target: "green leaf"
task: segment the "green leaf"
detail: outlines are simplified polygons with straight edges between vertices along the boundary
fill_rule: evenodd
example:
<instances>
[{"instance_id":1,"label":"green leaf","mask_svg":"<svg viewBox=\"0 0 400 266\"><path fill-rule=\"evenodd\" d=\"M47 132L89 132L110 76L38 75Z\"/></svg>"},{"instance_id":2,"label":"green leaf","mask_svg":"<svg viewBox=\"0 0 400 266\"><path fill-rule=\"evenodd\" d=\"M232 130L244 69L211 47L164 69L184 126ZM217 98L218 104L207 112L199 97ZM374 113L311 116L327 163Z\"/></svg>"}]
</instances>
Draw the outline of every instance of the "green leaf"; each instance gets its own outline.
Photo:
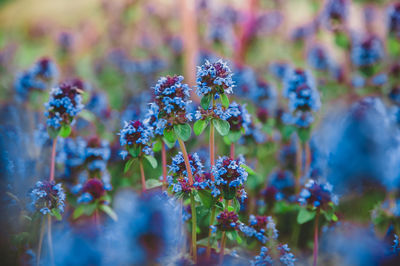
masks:
<instances>
[{"instance_id":1,"label":"green leaf","mask_svg":"<svg viewBox=\"0 0 400 266\"><path fill-rule=\"evenodd\" d=\"M141 147L138 145L130 145L132 146L128 146L128 151L132 157L136 158L137 157L138 157L141 151Z\"/></svg>"},{"instance_id":2,"label":"green leaf","mask_svg":"<svg viewBox=\"0 0 400 266\"><path fill-rule=\"evenodd\" d=\"M191 128L189 124L176 124L178 125L174 125L174 129L175 133L179 139L180 138L182 141L186 141L190 138L191 134Z\"/></svg>"},{"instance_id":3,"label":"green leaf","mask_svg":"<svg viewBox=\"0 0 400 266\"><path fill-rule=\"evenodd\" d=\"M78 218L84 214L85 207L84 205L80 205L74 210L73 215L73 219L77 219Z\"/></svg>"},{"instance_id":4,"label":"green leaf","mask_svg":"<svg viewBox=\"0 0 400 266\"><path fill-rule=\"evenodd\" d=\"M399 56L400 54L400 43L396 37L394 36L389 36L391 37L387 38L387 44L388 50L390 55L395 56Z\"/></svg>"},{"instance_id":5,"label":"green leaf","mask_svg":"<svg viewBox=\"0 0 400 266\"><path fill-rule=\"evenodd\" d=\"M49 136L51 137L49 138L55 139L58 135L60 131L60 129L56 129L53 127L49 126L48 128L47 126L47 131Z\"/></svg>"},{"instance_id":6,"label":"green leaf","mask_svg":"<svg viewBox=\"0 0 400 266\"><path fill-rule=\"evenodd\" d=\"M198 190L198 194L201 202L206 208L211 208L213 206L214 202L214 198L211 193L210 191L206 190Z\"/></svg>"},{"instance_id":7,"label":"green leaf","mask_svg":"<svg viewBox=\"0 0 400 266\"><path fill-rule=\"evenodd\" d=\"M244 164L241 164L240 166L245 169L246 172L250 175L256 175L256 172L248 166Z\"/></svg>"},{"instance_id":8,"label":"green leaf","mask_svg":"<svg viewBox=\"0 0 400 266\"><path fill-rule=\"evenodd\" d=\"M202 97L201 101L201 105L204 110L208 110L209 107L213 96L211 93L208 94Z\"/></svg>"},{"instance_id":9,"label":"green leaf","mask_svg":"<svg viewBox=\"0 0 400 266\"><path fill-rule=\"evenodd\" d=\"M152 167L152 168L156 168L158 164L156 159L152 156L148 155L144 156L150 164Z\"/></svg>"},{"instance_id":10,"label":"green leaf","mask_svg":"<svg viewBox=\"0 0 400 266\"><path fill-rule=\"evenodd\" d=\"M71 126L67 125L63 125L61 128L60 132L59 133L60 136L64 138L66 138L70 135L71 131L72 131Z\"/></svg>"},{"instance_id":11,"label":"green leaf","mask_svg":"<svg viewBox=\"0 0 400 266\"><path fill-rule=\"evenodd\" d=\"M228 206L227 209L229 212L235 211L234 207L232 206Z\"/></svg>"},{"instance_id":12,"label":"green leaf","mask_svg":"<svg viewBox=\"0 0 400 266\"><path fill-rule=\"evenodd\" d=\"M301 208L299 214L298 212L297 221L299 224L303 224L311 220L315 217L316 214L315 211L309 211L305 208Z\"/></svg>"},{"instance_id":13,"label":"green leaf","mask_svg":"<svg viewBox=\"0 0 400 266\"><path fill-rule=\"evenodd\" d=\"M228 135L227 136L231 143L234 143L238 141L242 135L243 134L239 131L229 131Z\"/></svg>"},{"instance_id":14,"label":"green leaf","mask_svg":"<svg viewBox=\"0 0 400 266\"><path fill-rule=\"evenodd\" d=\"M174 130L170 130L164 129L164 138L170 143L174 143L175 145L176 140L176 136Z\"/></svg>"},{"instance_id":15,"label":"green leaf","mask_svg":"<svg viewBox=\"0 0 400 266\"><path fill-rule=\"evenodd\" d=\"M238 200L236 199L238 198L236 198L232 200L232 205L234 209L235 212L239 212L240 210L240 204Z\"/></svg>"},{"instance_id":16,"label":"green leaf","mask_svg":"<svg viewBox=\"0 0 400 266\"><path fill-rule=\"evenodd\" d=\"M205 120L199 120L195 122L193 128L194 132L197 136L201 135L203 131L204 131L208 124L209 123Z\"/></svg>"},{"instance_id":17,"label":"green leaf","mask_svg":"<svg viewBox=\"0 0 400 266\"><path fill-rule=\"evenodd\" d=\"M305 143L306 142L310 139L311 133L311 128L309 127L305 128L298 128L297 131L299 137L301 141L301 142Z\"/></svg>"},{"instance_id":18,"label":"green leaf","mask_svg":"<svg viewBox=\"0 0 400 266\"><path fill-rule=\"evenodd\" d=\"M219 119L213 119L212 122L216 129L222 137L228 134L230 129L230 125L228 121Z\"/></svg>"},{"instance_id":19,"label":"green leaf","mask_svg":"<svg viewBox=\"0 0 400 266\"><path fill-rule=\"evenodd\" d=\"M348 36L343 32L339 32L335 34L335 41L336 45L343 49L347 49L349 46L350 42Z\"/></svg>"},{"instance_id":20,"label":"green leaf","mask_svg":"<svg viewBox=\"0 0 400 266\"><path fill-rule=\"evenodd\" d=\"M60 221L61 219L62 221L62 217L60 213L59 209L53 208L51 211L51 215L55 217L56 219Z\"/></svg>"},{"instance_id":21,"label":"green leaf","mask_svg":"<svg viewBox=\"0 0 400 266\"><path fill-rule=\"evenodd\" d=\"M228 108L230 103L229 100L229 99L226 94L221 94L220 98L221 100L222 106L225 106L223 107Z\"/></svg>"},{"instance_id":22,"label":"green leaf","mask_svg":"<svg viewBox=\"0 0 400 266\"><path fill-rule=\"evenodd\" d=\"M163 136L163 140L166 145L171 149L174 148L175 144L176 141L174 139L174 142L170 142L164 137Z\"/></svg>"},{"instance_id":23,"label":"green leaf","mask_svg":"<svg viewBox=\"0 0 400 266\"><path fill-rule=\"evenodd\" d=\"M124 173L127 173L130 168L132 165L134 161L134 158L132 158L126 162L124 169Z\"/></svg>"},{"instance_id":24,"label":"green leaf","mask_svg":"<svg viewBox=\"0 0 400 266\"><path fill-rule=\"evenodd\" d=\"M231 240L231 241L235 241L236 240L238 236L237 231L227 231L226 234L227 238Z\"/></svg>"},{"instance_id":25,"label":"green leaf","mask_svg":"<svg viewBox=\"0 0 400 266\"><path fill-rule=\"evenodd\" d=\"M162 142L159 138L154 144L153 147L153 151L156 152L160 151L162 148L163 143Z\"/></svg>"},{"instance_id":26,"label":"green leaf","mask_svg":"<svg viewBox=\"0 0 400 266\"><path fill-rule=\"evenodd\" d=\"M96 122L96 117L93 113L86 109L82 110L79 114L79 118L80 117L90 122Z\"/></svg>"},{"instance_id":27,"label":"green leaf","mask_svg":"<svg viewBox=\"0 0 400 266\"><path fill-rule=\"evenodd\" d=\"M147 189L151 189L153 188L162 186L162 182L158 181L160 180L154 179L149 179L147 180L146 181L146 187Z\"/></svg>"},{"instance_id":28,"label":"green leaf","mask_svg":"<svg viewBox=\"0 0 400 266\"><path fill-rule=\"evenodd\" d=\"M118 219L117 214L113 211L111 207L107 205L102 204L99 206L100 210L101 210L105 213L112 219L115 221L119 220Z\"/></svg>"}]
</instances>

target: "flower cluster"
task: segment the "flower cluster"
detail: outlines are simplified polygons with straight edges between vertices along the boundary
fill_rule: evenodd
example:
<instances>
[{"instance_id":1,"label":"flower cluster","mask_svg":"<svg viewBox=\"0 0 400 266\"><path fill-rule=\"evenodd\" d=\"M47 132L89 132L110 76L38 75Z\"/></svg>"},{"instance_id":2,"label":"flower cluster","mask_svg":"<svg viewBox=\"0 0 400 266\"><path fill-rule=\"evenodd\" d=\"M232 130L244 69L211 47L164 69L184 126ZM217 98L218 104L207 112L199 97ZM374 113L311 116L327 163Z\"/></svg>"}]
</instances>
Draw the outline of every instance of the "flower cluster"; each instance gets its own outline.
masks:
<instances>
[{"instance_id":1,"label":"flower cluster","mask_svg":"<svg viewBox=\"0 0 400 266\"><path fill-rule=\"evenodd\" d=\"M330 29L335 30L339 27L342 27L345 22L346 24L347 16L348 18L349 8L348 1L346 0L329 0L325 6L323 14L323 21L327 28Z\"/></svg>"},{"instance_id":2,"label":"flower cluster","mask_svg":"<svg viewBox=\"0 0 400 266\"><path fill-rule=\"evenodd\" d=\"M358 67L366 67L371 66L379 62L383 58L384 54L384 50L382 41L376 36L372 35L362 39L356 38L352 46L351 55L351 59L353 64Z\"/></svg>"},{"instance_id":3,"label":"flower cluster","mask_svg":"<svg viewBox=\"0 0 400 266\"><path fill-rule=\"evenodd\" d=\"M89 203L100 199L104 196L106 195L106 191L110 190L112 188L108 185L103 183L104 182L99 179L95 178L89 178L83 185L81 184L75 186L73 190L74 194L79 194L78 200L77 198L78 203ZM107 204L109 203L103 200L101 203L103 204Z\"/></svg>"},{"instance_id":4,"label":"flower cluster","mask_svg":"<svg viewBox=\"0 0 400 266\"><path fill-rule=\"evenodd\" d=\"M274 62L269 65L269 70L278 80L283 81L286 76L287 73L291 68L289 64L285 62L281 62L277 61L279 62Z\"/></svg>"},{"instance_id":5,"label":"flower cluster","mask_svg":"<svg viewBox=\"0 0 400 266\"><path fill-rule=\"evenodd\" d=\"M204 96L210 94L217 98L222 94L229 94L233 93L234 81L233 83L232 76L233 75L227 64L221 60L214 63L210 63L207 59L206 62L201 66L197 68L197 80L196 78L197 86L197 94L200 96Z\"/></svg>"},{"instance_id":6,"label":"flower cluster","mask_svg":"<svg viewBox=\"0 0 400 266\"><path fill-rule=\"evenodd\" d=\"M154 134L160 136L162 136L167 123L167 120L163 119L159 119L159 109L158 105L154 103L150 103L149 108L145 116L144 124L145 124L154 129Z\"/></svg>"},{"instance_id":7,"label":"flower cluster","mask_svg":"<svg viewBox=\"0 0 400 266\"><path fill-rule=\"evenodd\" d=\"M168 176L167 179L169 185L174 193L189 192L193 189L205 189L208 185L210 178L210 174L203 172L203 165L197 153L192 154L188 154L191 169L194 179L193 185L190 184L189 181L185 165L183 154L180 151L177 155L172 158L172 162L170 166L169 165L171 175Z\"/></svg>"},{"instance_id":8,"label":"flower cluster","mask_svg":"<svg viewBox=\"0 0 400 266\"><path fill-rule=\"evenodd\" d=\"M103 142L99 137L95 136L92 136L87 142L85 150L85 162L87 163L88 169L89 171L96 172L102 172L106 170L107 161L109 160L111 151L110 150L109 144L108 142L103 140Z\"/></svg>"},{"instance_id":9,"label":"flower cluster","mask_svg":"<svg viewBox=\"0 0 400 266\"><path fill-rule=\"evenodd\" d=\"M396 38L400 38L400 3L396 3L394 4L389 6L388 10L387 11L387 15L388 25L387 25L389 33L394 35Z\"/></svg>"},{"instance_id":10,"label":"flower cluster","mask_svg":"<svg viewBox=\"0 0 400 266\"><path fill-rule=\"evenodd\" d=\"M38 181L35 185L35 187L30 191L30 195L32 199L32 205L44 215L55 211L59 213L63 213L65 205L64 200L65 202L65 194L61 184L57 184L53 181Z\"/></svg>"},{"instance_id":11,"label":"flower cluster","mask_svg":"<svg viewBox=\"0 0 400 266\"><path fill-rule=\"evenodd\" d=\"M233 211L224 210L216 216L217 223L215 226L218 230L223 231L234 231L238 229L240 224L238 215Z\"/></svg>"},{"instance_id":12,"label":"flower cluster","mask_svg":"<svg viewBox=\"0 0 400 266\"><path fill-rule=\"evenodd\" d=\"M146 155L152 155L153 151L149 144L153 135L153 128L148 126L144 124L138 120L134 121L126 122L124 126L119 133L120 137L120 146L126 146L130 154L130 150L137 150L132 152L137 157L143 153ZM128 155L128 151L121 151L121 155L123 159Z\"/></svg>"},{"instance_id":13,"label":"flower cluster","mask_svg":"<svg viewBox=\"0 0 400 266\"><path fill-rule=\"evenodd\" d=\"M232 159L228 157L224 156L219 158L216 163L216 164L212 169L212 173L215 179L215 181L211 184L213 197L215 197L221 194L221 189L224 198L228 200L232 199L236 196L237 192L243 192L243 187L247 179L248 174L245 169L241 166L244 162L243 158L236 159Z\"/></svg>"},{"instance_id":14,"label":"flower cluster","mask_svg":"<svg viewBox=\"0 0 400 266\"><path fill-rule=\"evenodd\" d=\"M248 237L256 237L260 242L264 244L270 239L276 240L278 237L278 231L274 222L271 216L260 216L250 215L249 220L249 225L240 224L239 229Z\"/></svg>"},{"instance_id":15,"label":"flower cluster","mask_svg":"<svg viewBox=\"0 0 400 266\"><path fill-rule=\"evenodd\" d=\"M270 251L267 247L261 247L260 254L254 257L254 260L251 261L251 265L258 266L263 266L267 265L270 266L275 265L275 260L274 262L273 256ZM284 265L289 266L294 266L294 262L296 261L293 254L290 251L290 249L287 244L281 244L276 247L279 255L279 262Z\"/></svg>"},{"instance_id":16,"label":"flower cluster","mask_svg":"<svg viewBox=\"0 0 400 266\"><path fill-rule=\"evenodd\" d=\"M83 92L79 85L75 82L68 82L60 85L59 87L52 89L50 96L49 102L45 105L46 109L45 115L48 119L47 120L47 125L55 129L59 129L60 127L65 126L71 125L75 116L83 109L82 98L81 94Z\"/></svg>"},{"instance_id":17,"label":"flower cluster","mask_svg":"<svg viewBox=\"0 0 400 266\"><path fill-rule=\"evenodd\" d=\"M158 81L154 88L155 103L158 107L158 117L159 121L156 123L160 123L165 127L169 128L176 124L184 124L191 120L191 115L187 111L187 106L190 102L189 98L190 96L190 87L186 84L182 83L184 77L175 75L173 76L161 77Z\"/></svg>"},{"instance_id":18,"label":"flower cluster","mask_svg":"<svg viewBox=\"0 0 400 266\"><path fill-rule=\"evenodd\" d=\"M230 126L230 130L236 132L241 131L243 128L245 132L248 131L249 127L251 123L251 117L247 110L246 109L246 105L240 105L235 102L233 102L228 106L230 107L226 110L227 118L226 120L229 122Z\"/></svg>"},{"instance_id":19,"label":"flower cluster","mask_svg":"<svg viewBox=\"0 0 400 266\"><path fill-rule=\"evenodd\" d=\"M302 70L298 70L291 72L292 74L288 76L285 85L285 95L289 100L289 110L292 114L283 116L283 120L288 124L294 124L300 127L309 127L314 119L311 111L318 111L321 105L320 98L318 90L314 86L314 82L312 77L308 74Z\"/></svg>"},{"instance_id":20,"label":"flower cluster","mask_svg":"<svg viewBox=\"0 0 400 266\"><path fill-rule=\"evenodd\" d=\"M315 88L315 82L312 76L309 72L302 69L295 69L291 68L286 71L286 74L283 81L284 82L283 91L283 96L287 98L289 98L292 93L296 92L297 88L298 88L303 85L307 85L309 87L313 89Z\"/></svg>"},{"instance_id":21,"label":"flower cluster","mask_svg":"<svg viewBox=\"0 0 400 266\"><path fill-rule=\"evenodd\" d=\"M337 195L333 193L333 187L329 183L321 182L310 179L305 185L300 194L298 201L303 205L307 205L313 207L324 209L328 208L330 204L338 205L339 199Z\"/></svg>"},{"instance_id":22,"label":"flower cluster","mask_svg":"<svg viewBox=\"0 0 400 266\"><path fill-rule=\"evenodd\" d=\"M216 106L212 107L211 105L206 111L204 108L198 107L197 111L196 109L195 118L197 120L204 120L212 118L227 120L230 115L226 109L220 104L216 104Z\"/></svg>"},{"instance_id":23,"label":"flower cluster","mask_svg":"<svg viewBox=\"0 0 400 266\"><path fill-rule=\"evenodd\" d=\"M269 183L267 187L263 190L262 190L261 194L267 203L272 204L276 201L279 201L283 199L288 199L293 194L294 190L295 180L294 182L294 177L291 171L287 170L277 170L272 173L269 177Z\"/></svg>"},{"instance_id":24,"label":"flower cluster","mask_svg":"<svg viewBox=\"0 0 400 266\"><path fill-rule=\"evenodd\" d=\"M314 45L308 49L307 57L307 61L310 66L315 69L321 71L328 71L331 66L331 62L328 54L326 50L320 45Z\"/></svg>"},{"instance_id":25,"label":"flower cluster","mask_svg":"<svg viewBox=\"0 0 400 266\"><path fill-rule=\"evenodd\" d=\"M19 75L16 80L14 86L18 96L20 99L25 100L30 92L35 90L40 91L44 91L51 87L55 81L58 75L57 67L54 62L50 59L45 57L39 60L28 70Z\"/></svg>"}]
</instances>

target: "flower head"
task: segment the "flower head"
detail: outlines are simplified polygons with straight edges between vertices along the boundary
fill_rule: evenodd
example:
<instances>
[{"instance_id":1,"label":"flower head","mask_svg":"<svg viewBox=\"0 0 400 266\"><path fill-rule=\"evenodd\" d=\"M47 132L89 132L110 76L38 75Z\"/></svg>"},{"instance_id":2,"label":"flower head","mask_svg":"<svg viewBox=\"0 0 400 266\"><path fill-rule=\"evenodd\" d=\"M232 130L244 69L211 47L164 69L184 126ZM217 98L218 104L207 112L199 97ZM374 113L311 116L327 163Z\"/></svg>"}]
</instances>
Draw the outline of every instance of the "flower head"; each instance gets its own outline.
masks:
<instances>
[{"instance_id":1,"label":"flower head","mask_svg":"<svg viewBox=\"0 0 400 266\"><path fill-rule=\"evenodd\" d=\"M247 179L248 174L242 166L244 162L243 159L232 159L228 157L224 156L219 158L216 163L216 164L212 169L212 174L214 175L215 181L211 184L212 190L212 194L215 196L220 195L222 190L224 198L229 200L234 198L238 191L242 189Z\"/></svg>"},{"instance_id":2,"label":"flower head","mask_svg":"<svg viewBox=\"0 0 400 266\"><path fill-rule=\"evenodd\" d=\"M128 150L135 149L136 155L134 156L138 156L142 154L148 155L152 155L153 152L149 144L153 135L153 128L145 124L138 120L135 121L125 122L125 126L121 130L119 134L120 136L120 145L127 148Z\"/></svg>"},{"instance_id":3,"label":"flower head","mask_svg":"<svg viewBox=\"0 0 400 266\"><path fill-rule=\"evenodd\" d=\"M381 61L384 55L384 50L382 41L376 36L371 35L361 39L356 38L352 46L351 55L351 59L353 64L358 67L365 67L373 65Z\"/></svg>"},{"instance_id":4,"label":"flower head","mask_svg":"<svg viewBox=\"0 0 400 266\"><path fill-rule=\"evenodd\" d=\"M217 223L216 226L218 230L223 231L234 231L238 229L239 223L239 219L238 215L234 212L232 211L224 210L216 216Z\"/></svg>"},{"instance_id":5,"label":"flower head","mask_svg":"<svg viewBox=\"0 0 400 266\"><path fill-rule=\"evenodd\" d=\"M190 96L190 87L186 84L182 83L184 77L175 75L176 76L169 76L160 78L154 88L155 103L158 108L158 110L154 107L153 111L158 111L158 116L159 122L165 127L169 128L176 124L184 124L191 120L191 115L187 113L187 106L190 102L189 98Z\"/></svg>"},{"instance_id":6,"label":"flower head","mask_svg":"<svg viewBox=\"0 0 400 266\"><path fill-rule=\"evenodd\" d=\"M65 201L65 194L61 184L57 184L53 181L38 181L35 185L35 187L30 191L30 195L32 199L32 204L36 210L40 211L43 215L57 211L60 213L64 213Z\"/></svg>"},{"instance_id":7,"label":"flower head","mask_svg":"<svg viewBox=\"0 0 400 266\"><path fill-rule=\"evenodd\" d=\"M327 52L321 45L313 45L308 51L307 56L307 60L309 65L315 69L317 70L324 71L328 71L332 63L331 62Z\"/></svg>"},{"instance_id":8,"label":"flower head","mask_svg":"<svg viewBox=\"0 0 400 266\"><path fill-rule=\"evenodd\" d=\"M299 68L298 69L294 69L290 68L286 73L284 80L283 96L287 98L289 98L291 94L296 92L297 89L301 86L305 85L312 89L316 88L315 87L315 83L314 79L310 73L310 72L304 70Z\"/></svg>"},{"instance_id":9,"label":"flower head","mask_svg":"<svg viewBox=\"0 0 400 266\"><path fill-rule=\"evenodd\" d=\"M197 94L200 96L204 96L210 94L217 98L222 94L229 94L233 93L234 81L233 83L232 76L233 75L227 64L221 60L214 63L210 63L207 59L204 64L197 68L197 80L196 78L197 86Z\"/></svg>"},{"instance_id":10,"label":"flower head","mask_svg":"<svg viewBox=\"0 0 400 266\"><path fill-rule=\"evenodd\" d=\"M84 184L79 186L80 187L73 192L77 193L81 196L78 197L78 203L88 203L101 199L106 193L106 191L110 189L110 187L104 184L100 179L94 178L89 178ZM108 204L108 202L103 201L102 203L104 204Z\"/></svg>"},{"instance_id":11,"label":"flower head","mask_svg":"<svg viewBox=\"0 0 400 266\"><path fill-rule=\"evenodd\" d=\"M154 134L158 136L162 136L167 123L167 120L160 118L159 117L159 109L158 105L154 103L150 103L149 108L145 116L144 124L148 125L154 129Z\"/></svg>"},{"instance_id":12,"label":"flower head","mask_svg":"<svg viewBox=\"0 0 400 266\"><path fill-rule=\"evenodd\" d=\"M62 126L66 125L71 125L76 115L83 109L82 98L81 94L82 92L82 88L80 83L72 82L68 82L63 84L56 88L52 89L50 96L49 102L45 105L46 109L45 115L48 119L47 120L47 125L55 129L58 129Z\"/></svg>"},{"instance_id":13,"label":"flower head","mask_svg":"<svg viewBox=\"0 0 400 266\"><path fill-rule=\"evenodd\" d=\"M388 25L387 25L389 33L392 34L398 38L400 38L400 3L395 3L392 5L390 5L387 11L387 15Z\"/></svg>"},{"instance_id":14,"label":"flower head","mask_svg":"<svg viewBox=\"0 0 400 266\"><path fill-rule=\"evenodd\" d=\"M230 130L235 131L241 131L243 128L246 132L249 128L250 123L251 125L251 117L249 113L248 113L246 109L246 105L240 105L235 102L232 102L229 106L229 107L226 111L227 115L227 119L225 119L229 122L230 126Z\"/></svg>"},{"instance_id":15,"label":"flower head","mask_svg":"<svg viewBox=\"0 0 400 266\"><path fill-rule=\"evenodd\" d=\"M347 0L329 0L326 4L323 13L323 21L327 28L333 30L335 30L339 27L341 27L346 23L349 11L349 4Z\"/></svg>"},{"instance_id":16,"label":"flower head","mask_svg":"<svg viewBox=\"0 0 400 266\"><path fill-rule=\"evenodd\" d=\"M328 183L316 181L312 179L309 179L305 186L300 193L299 201L302 205L306 205L323 209L327 209L331 203L332 204L337 205L339 200L337 195L333 194L333 186Z\"/></svg>"}]
</instances>

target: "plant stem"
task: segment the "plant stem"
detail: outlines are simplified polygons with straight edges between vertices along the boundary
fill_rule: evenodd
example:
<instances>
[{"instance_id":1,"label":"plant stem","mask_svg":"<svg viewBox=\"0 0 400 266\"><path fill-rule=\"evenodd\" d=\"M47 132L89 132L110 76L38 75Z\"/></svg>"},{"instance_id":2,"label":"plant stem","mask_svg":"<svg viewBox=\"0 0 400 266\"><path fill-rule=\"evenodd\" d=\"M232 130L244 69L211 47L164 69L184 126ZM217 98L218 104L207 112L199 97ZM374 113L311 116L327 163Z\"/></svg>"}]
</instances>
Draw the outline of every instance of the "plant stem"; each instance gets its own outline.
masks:
<instances>
[{"instance_id":1,"label":"plant stem","mask_svg":"<svg viewBox=\"0 0 400 266\"><path fill-rule=\"evenodd\" d=\"M44 216L41 223L40 232L39 241L37 255L37 266L41 265L40 264L41 251L43 242L45 226L45 221Z\"/></svg>"},{"instance_id":2,"label":"plant stem","mask_svg":"<svg viewBox=\"0 0 400 266\"><path fill-rule=\"evenodd\" d=\"M53 265L54 265L54 257L53 250L52 237L51 220L51 216L49 213L47 216L47 230L48 228L47 235L48 244L50 259L50 264Z\"/></svg>"},{"instance_id":3,"label":"plant stem","mask_svg":"<svg viewBox=\"0 0 400 266\"><path fill-rule=\"evenodd\" d=\"M296 174L295 179L296 177L295 184L295 192L297 195L300 191L300 184L302 163L302 155L301 157L302 150L301 145L297 145L296 154ZM299 142L301 142L299 138L298 141Z\"/></svg>"},{"instance_id":4,"label":"plant stem","mask_svg":"<svg viewBox=\"0 0 400 266\"><path fill-rule=\"evenodd\" d=\"M226 235L225 231L222 232L221 243L220 250L219 265L222 265L224 254L225 240L226 242Z\"/></svg>"},{"instance_id":5,"label":"plant stem","mask_svg":"<svg viewBox=\"0 0 400 266\"><path fill-rule=\"evenodd\" d=\"M316 216L315 220L314 229L314 241L313 258L313 266L315 266L317 265L318 247L318 233L319 229L318 225L320 212L320 208L317 208Z\"/></svg>"},{"instance_id":6,"label":"plant stem","mask_svg":"<svg viewBox=\"0 0 400 266\"><path fill-rule=\"evenodd\" d=\"M192 216L192 251L194 263L196 264L197 260L197 234L196 232L197 228L196 209L194 195L193 193L190 193L191 208Z\"/></svg>"},{"instance_id":7,"label":"plant stem","mask_svg":"<svg viewBox=\"0 0 400 266\"><path fill-rule=\"evenodd\" d=\"M230 146L230 158L233 160L235 157L235 144L233 141Z\"/></svg>"},{"instance_id":8,"label":"plant stem","mask_svg":"<svg viewBox=\"0 0 400 266\"><path fill-rule=\"evenodd\" d=\"M214 204L211 210L211 213L209 225L208 242L207 246L206 255L207 260L211 259L210 258L211 252L211 237L212 231L211 226L213 225L215 218L216 207Z\"/></svg>"},{"instance_id":9,"label":"plant stem","mask_svg":"<svg viewBox=\"0 0 400 266\"><path fill-rule=\"evenodd\" d=\"M166 145L163 140L162 143L162 163L163 181L163 190L165 190L167 186L167 167L166 150Z\"/></svg>"},{"instance_id":10,"label":"plant stem","mask_svg":"<svg viewBox=\"0 0 400 266\"><path fill-rule=\"evenodd\" d=\"M99 212L96 206L96 209L93 215L94 215L94 222L97 229L100 229L100 221Z\"/></svg>"},{"instance_id":11,"label":"plant stem","mask_svg":"<svg viewBox=\"0 0 400 266\"><path fill-rule=\"evenodd\" d=\"M189 184L192 185L193 185L193 177L190 164L189 159L184 142L179 138L178 137L178 141L184 158L186 170L188 174Z\"/></svg>"},{"instance_id":12,"label":"plant stem","mask_svg":"<svg viewBox=\"0 0 400 266\"><path fill-rule=\"evenodd\" d=\"M55 165L56 149L57 137L53 139L52 148L51 158L50 169L50 181L54 181L55 171Z\"/></svg>"},{"instance_id":13,"label":"plant stem","mask_svg":"<svg viewBox=\"0 0 400 266\"><path fill-rule=\"evenodd\" d=\"M146 184L144 171L143 167L142 158L141 160L140 158L139 163L141 175L142 193L143 192L147 191L146 190Z\"/></svg>"}]
</instances>

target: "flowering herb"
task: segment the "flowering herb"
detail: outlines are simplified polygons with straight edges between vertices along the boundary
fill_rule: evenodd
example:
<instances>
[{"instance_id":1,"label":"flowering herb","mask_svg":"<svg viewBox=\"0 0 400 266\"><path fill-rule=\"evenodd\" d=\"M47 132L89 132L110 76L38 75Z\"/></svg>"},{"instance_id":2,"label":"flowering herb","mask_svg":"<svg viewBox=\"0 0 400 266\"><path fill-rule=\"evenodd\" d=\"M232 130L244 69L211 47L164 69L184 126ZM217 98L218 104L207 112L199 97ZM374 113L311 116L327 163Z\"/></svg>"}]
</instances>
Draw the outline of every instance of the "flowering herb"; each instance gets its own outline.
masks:
<instances>
[{"instance_id":1,"label":"flowering herb","mask_svg":"<svg viewBox=\"0 0 400 266\"><path fill-rule=\"evenodd\" d=\"M51 90L49 102L45 104L46 110L45 115L47 118L47 122L48 130L50 137L55 138L59 134L63 137L67 137L71 131L71 125L73 124L75 116L83 109L82 99L81 95L83 92L79 85L74 82L68 82L60 85L60 86Z\"/></svg>"},{"instance_id":2,"label":"flowering herb","mask_svg":"<svg viewBox=\"0 0 400 266\"><path fill-rule=\"evenodd\" d=\"M65 203L65 194L61 184L57 184L53 181L38 181L35 185L35 187L30 191L30 195L32 200L32 204L35 208L37 210L44 215L49 214L55 217L60 220L61 219L61 215L64 211Z\"/></svg>"},{"instance_id":3,"label":"flowering herb","mask_svg":"<svg viewBox=\"0 0 400 266\"><path fill-rule=\"evenodd\" d=\"M227 200L234 199L237 194L243 192L243 188L247 179L248 174L243 166L244 162L243 158L236 159L232 159L225 156L219 158L216 163L216 164L212 169L212 173L215 179L215 181L211 183L212 193L213 196L216 197L221 194ZM246 193L242 193L243 199L246 197Z\"/></svg>"},{"instance_id":4,"label":"flowering herb","mask_svg":"<svg viewBox=\"0 0 400 266\"><path fill-rule=\"evenodd\" d=\"M220 231L233 231L238 230L239 222L239 218L237 214L233 211L224 210L216 216L217 222L215 226Z\"/></svg>"},{"instance_id":5,"label":"flowering herb","mask_svg":"<svg viewBox=\"0 0 400 266\"><path fill-rule=\"evenodd\" d=\"M362 39L356 38L352 46L351 53L351 59L354 66L358 67L363 74L368 77L373 75L378 63L383 59L384 53L384 49L382 41L378 37L373 35L369 35Z\"/></svg>"},{"instance_id":6,"label":"flowering herb","mask_svg":"<svg viewBox=\"0 0 400 266\"><path fill-rule=\"evenodd\" d=\"M328 0L324 8L322 20L328 29L336 31L338 30L342 30L346 23L349 11L349 4L347 0Z\"/></svg>"},{"instance_id":7,"label":"flowering herb","mask_svg":"<svg viewBox=\"0 0 400 266\"><path fill-rule=\"evenodd\" d=\"M227 96L227 94L232 94L233 92L234 83L232 79L232 73L230 69L226 63L220 60L214 63L210 63L207 59L204 64L197 68L197 76L196 80L197 84L197 94L202 97L201 104L203 108L207 110L214 99L221 99L221 102L224 107L228 107L229 103Z\"/></svg>"},{"instance_id":8,"label":"flowering herb","mask_svg":"<svg viewBox=\"0 0 400 266\"><path fill-rule=\"evenodd\" d=\"M246 105L240 105L235 102L232 102L229 106L226 111L227 116L226 120L228 121L230 128L230 130L228 134L224 139L229 143L233 143L239 140L240 136L247 131L249 131L249 127L251 124L251 117L249 113L248 113L246 109Z\"/></svg>"},{"instance_id":9,"label":"flowering herb","mask_svg":"<svg viewBox=\"0 0 400 266\"><path fill-rule=\"evenodd\" d=\"M389 34L395 36L398 40L400 37L400 3L394 3L388 7L387 14L387 25L389 33Z\"/></svg>"}]
</instances>

